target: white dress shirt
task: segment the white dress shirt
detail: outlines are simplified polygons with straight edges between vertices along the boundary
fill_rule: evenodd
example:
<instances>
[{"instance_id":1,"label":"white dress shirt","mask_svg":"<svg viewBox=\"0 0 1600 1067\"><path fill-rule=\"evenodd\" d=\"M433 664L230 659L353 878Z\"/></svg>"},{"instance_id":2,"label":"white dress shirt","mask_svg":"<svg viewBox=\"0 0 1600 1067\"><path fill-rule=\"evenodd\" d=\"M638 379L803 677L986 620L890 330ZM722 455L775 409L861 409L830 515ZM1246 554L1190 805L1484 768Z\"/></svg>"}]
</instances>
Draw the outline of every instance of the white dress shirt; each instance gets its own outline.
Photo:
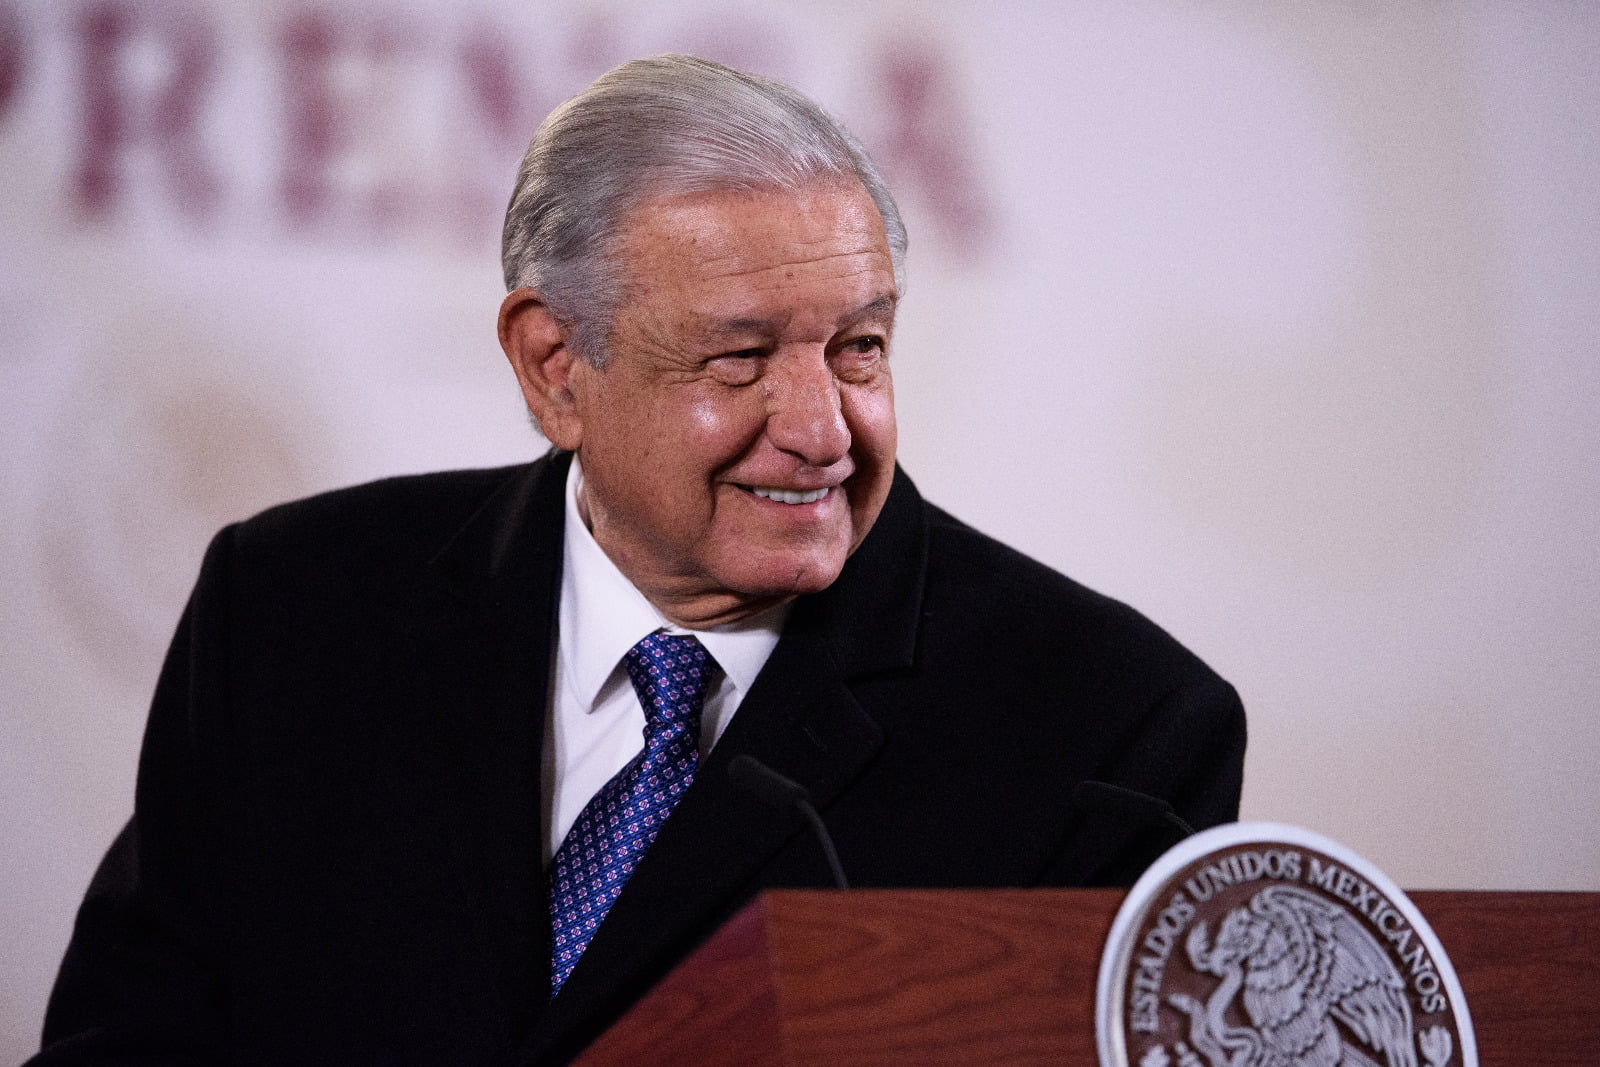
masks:
<instances>
[{"instance_id":1,"label":"white dress shirt","mask_svg":"<svg viewBox=\"0 0 1600 1067\"><path fill-rule=\"evenodd\" d=\"M581 466L574 456L565 491L564 550L556 648L543 756L543 859L547 863L592 795L643 749L644 714L621 659L640 639L656 631L697 636L721 669L713 676L702 714L701 755L705 755L718 740L777 643L789 608L787 604L733 624L706 630L687 630L670 623L626 578L596 542L582 520L577 503L582 484Z\"/></svg>"}]
</instances>

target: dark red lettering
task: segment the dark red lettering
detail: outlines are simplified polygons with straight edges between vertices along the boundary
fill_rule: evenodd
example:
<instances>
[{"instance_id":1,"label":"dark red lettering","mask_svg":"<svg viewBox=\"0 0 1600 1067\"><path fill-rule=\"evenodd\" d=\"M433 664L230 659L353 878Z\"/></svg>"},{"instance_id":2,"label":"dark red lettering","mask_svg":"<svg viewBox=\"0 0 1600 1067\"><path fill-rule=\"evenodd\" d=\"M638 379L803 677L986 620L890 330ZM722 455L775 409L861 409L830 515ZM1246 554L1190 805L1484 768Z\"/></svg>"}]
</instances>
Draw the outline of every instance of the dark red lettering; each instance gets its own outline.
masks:
<instances>
[{"instance_id":1,"label":"dark red lettering","mask_svg":"<svg viewBox=\"0 0 1600 1067\"><path fill-rule=\"evenodd\" d=\"M83 9L76 25L80 51L80 87L83 110L80 155L75 177L75 199L79 211L91 218L111 216L124 190L126 161L142 143L147 158L161 167L180 210L193 217L209 216L218 201L219 180L203 153L198 128L204 97L215 67L216 42L210 28L193 9L122 2L96 2ZM135 51L146 62L135 65Z\"/></svg>"},{"instance_id":2,"label":"dark red lettering","mask_svg":"<svg viewBox=\"0 0 1600 1067\"><path fill-rule=\"evenodd\" d=\"M310 11L290 18L281 35L286 112L285 168L281 186L285 211L292 222L303 225L327 214L334 198L327 166L344 138L344 124L338 96L334 91L330 70L339 50L336 28L326 14Z\"/></svg>"},{"instance_id":3,"label":"dark red lettering","mask_svg":"<svg viewBox=\"0 0 1600 1067\"><path fill-rule=\"evenodd\" d=\"M875 154L901 194L914 186L957 249L979 248L987 235L991 214L973 171L964 134L965 122L946 62L941 57L926 51L898 45L881 49L877 65L888 118L887 128Z\"/></svg>"},{"instance_id":4,"label":"dark red lettering","mask_svg":"<svg viewBox=\"0 0 1600 1067\"><path fill-rule=\"evenodd\" d=\"M22 23L15 11L9 8L0 11L0 118L5 115L18 94L24 65L24 39Z\"/></svg>"},{"instance_id":5,"label":"dark red lettering","mask_svg":"<svg viewBox=\"0 0 1600 1067\"><path fill-rule=\"evenodd\" d=\"M388 229L406 214L405 176L377 169L384 162L370 143L402 103L376 89L384 66L393 64L405 39L402 30L387 23L367 33L327 12L312 10L293 16L284 24L280 37L285 108L285 154L280 186L283 206L291 226L300 229L350 222L367 229Z\"/></svg>"},{"instance_id":6,"label":"dark red lettering","mask_svg":"<svg viewBox=\"0 0 1600 1067\"><path fill-rule=\"evenodd\" d=\"M463 118L447 133L453 152L454 172L443 220L452 236L478 249L496 234L513 173L540 119L553 102L540 97L528 73L532 65L509 45L504 32L483 24L465 36L457 49L463 106L457 113Z\"/></svg>"},{"instance_id":7,"label":"dark red lettering","mask_svg":"<svg viewBox=\"0 0 1600 1067\"><path fill-rule=\"evenodd\" d=\"M502 146L514 146L519 153L531 136L538 120L531 94L525 85L527 64L520 62L505 40L505 35L485 26L468 35L461 47L461 57L469 95L490 136Z\"/></svg>"}]
</instances>

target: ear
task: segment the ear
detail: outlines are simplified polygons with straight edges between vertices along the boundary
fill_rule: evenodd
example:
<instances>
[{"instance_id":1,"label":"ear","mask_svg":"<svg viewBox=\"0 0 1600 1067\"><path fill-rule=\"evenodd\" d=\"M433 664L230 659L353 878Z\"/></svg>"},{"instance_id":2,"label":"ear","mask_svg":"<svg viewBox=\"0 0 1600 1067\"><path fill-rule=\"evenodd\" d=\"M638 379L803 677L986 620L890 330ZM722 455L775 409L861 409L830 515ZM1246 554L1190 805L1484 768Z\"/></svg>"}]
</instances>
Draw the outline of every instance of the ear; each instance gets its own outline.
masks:
<instances>
[{"instance_id":1,"label":"ear","mask_svg":"<svg viewBox=\"0 0 1600 1067\"><path fill-rule=\"evenodd\" d=\"M537 421L542 434L559 449L576 450L581 442L581 421L571 386L571 375L575 358L568 341L569 331L554 315L536 290L524 287L511 291L501 305L498 321L499 340L517 378L529 410Z\"/></svg>"}]
</instances>

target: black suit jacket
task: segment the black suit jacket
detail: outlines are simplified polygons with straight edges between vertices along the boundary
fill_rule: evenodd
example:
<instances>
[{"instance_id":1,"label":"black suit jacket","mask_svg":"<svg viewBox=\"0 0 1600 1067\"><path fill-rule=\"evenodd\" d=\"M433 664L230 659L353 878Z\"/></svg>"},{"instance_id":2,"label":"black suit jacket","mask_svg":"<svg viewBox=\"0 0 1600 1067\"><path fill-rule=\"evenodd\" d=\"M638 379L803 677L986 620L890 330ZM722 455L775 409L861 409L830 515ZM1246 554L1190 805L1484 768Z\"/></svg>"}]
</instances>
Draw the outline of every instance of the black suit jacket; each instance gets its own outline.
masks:
<instances>
[{"instance_id":1,"label":"black suit jacket","mask_svg":"<svg viewBox=\"0 0 1600 1067\"><path fill-rule=\"evenodd\" d=\"M877 523L832 588L797 601L771 659L556 1000L549 1000L546 904L540 862L540 757L558 591L566 456L523 467L389 480L273 509L215 539L159 682L141 762L134 815L90 886L50 1007L41 1063L452 1064L559 1062L569 1057L752 895L766 887L830 885L824 860L799 819L737 792L725 773L732 757L748 752L805 785L834 833L843 865L858 886L1018 886L1128 883L1170 841L1160 829L1073 808L1072 787L1090 778L1161 796L1199 827L1236 816L1245 722L1234 691L1150 621L979 534L923 501L901 473Z\"/></svg>"}]
</instances>

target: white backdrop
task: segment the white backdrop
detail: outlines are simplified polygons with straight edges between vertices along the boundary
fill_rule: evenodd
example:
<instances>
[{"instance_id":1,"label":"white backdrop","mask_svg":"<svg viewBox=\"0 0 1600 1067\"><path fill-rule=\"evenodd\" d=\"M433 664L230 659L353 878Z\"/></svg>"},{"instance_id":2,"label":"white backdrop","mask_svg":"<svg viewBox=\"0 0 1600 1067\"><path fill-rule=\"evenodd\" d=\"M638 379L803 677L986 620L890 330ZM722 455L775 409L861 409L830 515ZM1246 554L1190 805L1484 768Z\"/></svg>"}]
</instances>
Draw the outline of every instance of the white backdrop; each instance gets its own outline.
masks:
<instances>
[{"instance_id":1,"label":"white backdrop","mask_svg":"<svg viewBox=\"0 0 1600 1067\"><path fill-rule=\"evenodd\" d=\"M1592 722L1600 680L1600 194L1600 7L1561 2L1328 4L1222 0L591 4L493 0L0 0L0 577L0 1060L26 1054L82 888L128 809L140 729L160 655L211 531L274 501L385 474L515 461L540 452L494 340L497 220L520 148L543 112L618 60L664 50L691 50L793 80L846 117L885 163L912 227L910 287L895 351L904 463L928 495L967 520L1155 617L1239 686L1253 718L1244 815L1300 823L1344 841L1409 887L1600 888L1600 728Z\"/></svg>"}]
</instances>

